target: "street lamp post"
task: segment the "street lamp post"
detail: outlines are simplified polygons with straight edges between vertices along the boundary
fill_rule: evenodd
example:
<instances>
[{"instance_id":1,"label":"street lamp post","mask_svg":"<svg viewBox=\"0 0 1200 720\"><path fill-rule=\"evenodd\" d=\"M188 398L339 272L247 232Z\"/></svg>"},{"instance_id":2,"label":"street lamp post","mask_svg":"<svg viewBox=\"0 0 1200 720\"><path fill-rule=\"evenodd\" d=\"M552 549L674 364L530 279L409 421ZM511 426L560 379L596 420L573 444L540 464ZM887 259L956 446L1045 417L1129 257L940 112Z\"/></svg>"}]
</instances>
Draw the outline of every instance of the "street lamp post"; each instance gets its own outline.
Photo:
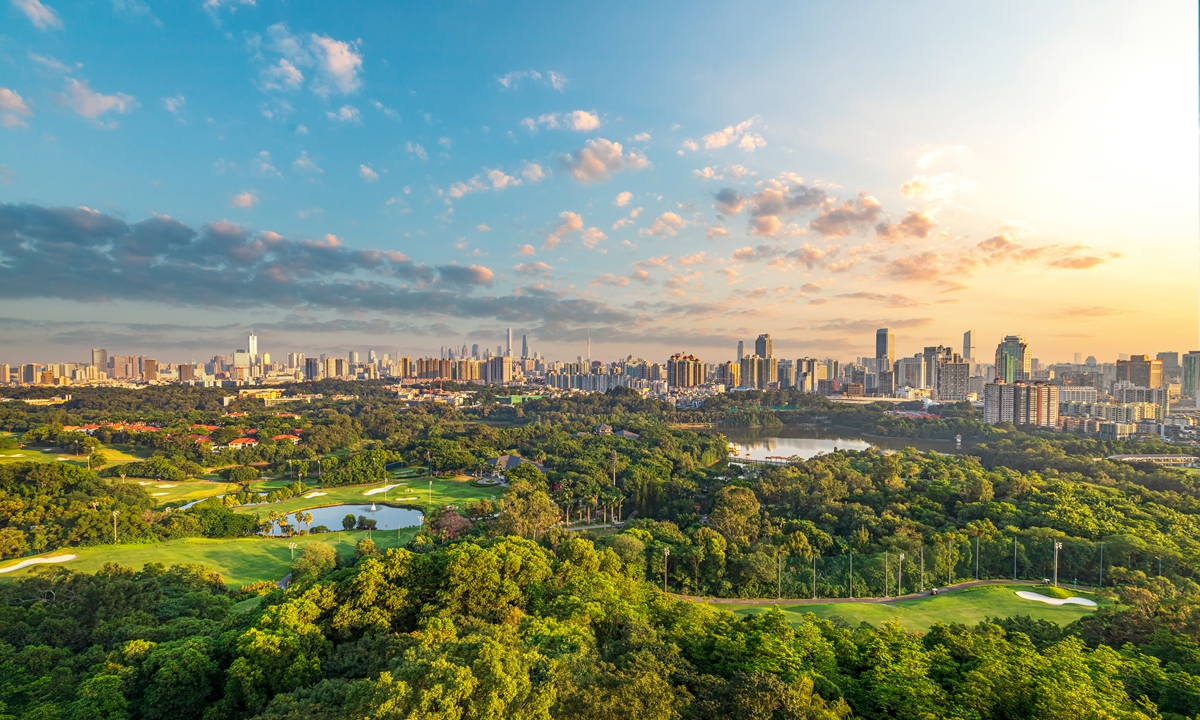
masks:
<instances>
[{"instance_id":1,"label":"street lamp post","mask_svg":"<svg viewBox=\"0 0 1200 720\"><path fill-rule=\"evenodd\" d=\"M114 544L118 543L117 542L117 518L119 514L119 510L113 510L112 513L113 524L113 528Z\"/></svg>"},{"instance_id":2,"label":"street lamp post","mask_svg":"<svg viewBox=\"0 0 1200 720\"><path fill-rule=\"evenodd\" d=\"M1061 542L1055 540L1054 545L1054 558L1053 581L1054 586L1058 588L1058 561L1059 551L1063 546Z\"/></svg>"},{"instance_id":3,"label":"street lamp post","mask_svg":"<svg viewBox=\"0 0 1200 720\"><path fill-rule=\"evenodd\" d=\"M291 553L291 558L294 562L294 551L297 547L297 544L294 542L288 542L288 546Z\"/></svg>"},{"instance_id":4,"label":"street lamp post","mask_svg":"<svg viewBox=\"0 0 1200 720\"><path fill-rule=\"evenodd\" d=\"M429 483L429 505L432 506L432 480L430 480Z\"/></svg>"},{"instance_id":5,"label":"street lamp post","mask_svg":"<svg viewBox=\"0 0 1200 720\"><path fill-rule=\"evenodd\" d=\"M897 597L901 597L903 593L902 576L903 578L903 565L906 555L902 551L899 555L898 583L897 590Z\"/></svg>"}]
</instances>

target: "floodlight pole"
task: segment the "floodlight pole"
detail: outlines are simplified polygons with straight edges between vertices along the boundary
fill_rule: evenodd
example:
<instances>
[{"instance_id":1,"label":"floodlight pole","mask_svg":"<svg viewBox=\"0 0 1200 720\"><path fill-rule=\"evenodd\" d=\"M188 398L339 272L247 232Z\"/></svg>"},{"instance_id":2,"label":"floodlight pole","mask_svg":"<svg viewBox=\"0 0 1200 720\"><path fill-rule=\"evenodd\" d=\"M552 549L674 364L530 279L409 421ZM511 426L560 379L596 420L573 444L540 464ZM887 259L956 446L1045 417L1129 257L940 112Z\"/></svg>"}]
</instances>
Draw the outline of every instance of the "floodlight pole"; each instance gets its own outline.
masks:
<instances>
[{"instance_id":1,"label":"floodlight pole","mask_svg":"<svg viewBox=\"0 0 1200 720\"><path fill-rule=\"evenodd\" d=\"M903 578L903 563L906 557L905 553L900 553L899 556L898 582L897 593L898 598L903 595L902 576Z\"/></svg>"},{"instance_id":2,"label":"floodlight pole","mask_svg":"<svg viewBox=\"0 0 1200 720\"><path fill-rule=\"evenodd\" d=\"M114 544L118 543L117 542L117 518L119 514L119 510L113 510L112 513L113 524L113 528Z\"/></svg>"},{"instance_id":3,"label":"floodlight pole","mask_svg":"<svg viewBox=\"0 0 1200 720\"><path fill-rule=\"evenodd\" d=\"M1054 541L1054 559L1053 582L1054 586L1058 588L1058 561L1059 551L1062 547L1062 543L1058 541Z\"/></svg>"},{"instance_id":4,"label":"floodlight pole","mask_svg":"<svg viewBox=\"0 0 1200 720\"><path fill-rule=\"evenodd\" d=\"M294 542L288 542L288 546L291 553L291 558L294 562L294 551L298 545Z\"/></svg>"}]
</instances>

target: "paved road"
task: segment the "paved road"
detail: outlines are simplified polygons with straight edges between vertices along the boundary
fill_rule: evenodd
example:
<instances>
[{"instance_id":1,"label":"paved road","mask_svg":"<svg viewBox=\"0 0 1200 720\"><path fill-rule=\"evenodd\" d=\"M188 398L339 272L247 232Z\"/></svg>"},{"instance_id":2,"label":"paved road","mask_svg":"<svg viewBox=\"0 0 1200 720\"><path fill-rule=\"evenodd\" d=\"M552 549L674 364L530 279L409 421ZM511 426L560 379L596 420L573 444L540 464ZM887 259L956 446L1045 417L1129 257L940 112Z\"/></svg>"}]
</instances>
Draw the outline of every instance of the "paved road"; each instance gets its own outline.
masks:
<instances>
[{"instance_id":1,"label":"paved road","mask_svg":"<svg viewBox=\"0 0 1200 720\"><path fill-rule=\"evenodd\" d=\"M931 591L915 593L898 597L838 598L817 598L748 599L701 597L672 594L672 597L683 600L716 604L763 605L791 605L857 603L871 603L888 604L901 600L907 600L931 596ZM1017 580L981 580L960 583L945 587L938 586L939 595L952 593L975 587L991 585L1013 585L1042 586L1041 581ZM1088 591L1093 588L1080 588Z\"/></svg>"}]
</instances>

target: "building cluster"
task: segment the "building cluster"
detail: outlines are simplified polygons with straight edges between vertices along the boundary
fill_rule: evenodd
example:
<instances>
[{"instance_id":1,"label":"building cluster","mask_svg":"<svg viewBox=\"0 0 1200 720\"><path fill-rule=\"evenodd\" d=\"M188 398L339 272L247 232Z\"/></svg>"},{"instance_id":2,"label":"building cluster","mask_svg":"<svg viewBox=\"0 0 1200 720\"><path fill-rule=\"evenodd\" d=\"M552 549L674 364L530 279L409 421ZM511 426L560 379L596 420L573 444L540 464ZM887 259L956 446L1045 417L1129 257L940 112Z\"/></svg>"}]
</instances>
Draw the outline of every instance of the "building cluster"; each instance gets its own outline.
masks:
<instances>
[{"instance_id":1,"label":"building cluster","mask_svg":"<svg viewBox=\"0 0 1200 720\"><path fill-rule=\"evenodd\" d=\"M592 360L590 337L585 352L573 361L552 361L531 350L525 335L515 347L511 328L496 347L443 346L438 357L409 357L402 352L307 356L295 351L277 359L259 350L257 335L248 335L245 347L206 362L162 363L145 356L109 355L106 349L93 349L90 362L0 365L0 383L60 386L96 384L134 385L164 383L251 388L296 381L394 379L398 388L444 382L486 384L528 388L540 392L604 392L623 387L688 408L724 392L791 389L849 400L924 400L927 404L971 402L982 408L986 422L1077 430L1114 438L1149 432L1186 438L1196 435L1200 352L1122 356L1110 364L1076 353L1073 362L1042 364L1020 335L1005 335L985 358L977 355L973 332L964 333L961 347L929 345L908 356L898 356L895 334L887 327L875 331L875 355L846 362L833 358L777 357L770 333L759 334L751 350L739 341L735 359L708 364L693 354L679 351L661 363L631 356L610 362ZM413 395L409 401L466 403L465 396ZM263 396L264 402L277 403L298 399Z\"/></svg>"}]
</instances>

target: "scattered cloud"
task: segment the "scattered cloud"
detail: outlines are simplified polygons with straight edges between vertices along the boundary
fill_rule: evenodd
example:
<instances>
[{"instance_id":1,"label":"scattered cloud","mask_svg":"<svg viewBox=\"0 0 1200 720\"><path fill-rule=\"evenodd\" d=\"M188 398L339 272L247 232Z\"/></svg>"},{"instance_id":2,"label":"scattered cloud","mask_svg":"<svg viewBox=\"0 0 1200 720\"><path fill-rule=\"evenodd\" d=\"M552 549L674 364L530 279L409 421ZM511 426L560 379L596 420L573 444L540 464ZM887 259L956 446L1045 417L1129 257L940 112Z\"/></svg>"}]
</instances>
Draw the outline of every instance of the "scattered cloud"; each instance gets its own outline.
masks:
<instances>
[{"instance_id":1,"label":"scattered cloud","mask_svg":"<svg viewBox=\"0 0 1200 720\"><path fill-rule=\"evenodd\" d=\"M361 118L360 111L355 107L348 105L344 105L335 112L326 112L327 117L331 120L337 122L342 122L361 123Z\"/></svg>"},{"instance_id":2,"label":"scattered cloud","mask_svg":"<svg viewBox=\"0 0 1200 720\"><path fill-rule=\"evenodd\" d=\"M576 110L569 114L567 119L571 128L576 131L584 132L596 129L600 126L600 121L597 115L593 112L589 112L580 110Z\"/></svg>"},{"instance_id":3,"label":"scattered cloud","mask_svg":"<svg viewBox=\"0 0 1200 720\"><path fill-rule=\"evenodd\" d=\"M521 256L529 256L537 254L534 247L530 244L525 244L518 247L518 250L517 254Z\"/></svg>"},{"instance_id":4,"label":"scattered cloud","mask_svg":"<svg viewBox=\"0 0 1200 720\"><path fill-rule=\"evenodd\" d=\"M185 97L182 94L172 97L163 98L164 107L169 113L177 114L182 110L186 102Z\"/></svg>"},{"instance_id":5,"label":"scattered cloud","mask_svg":"<svg viewBox=\"0 0 1200 720\"><path fill-rule=\"evenodd\" d=\"M513 271L519 274L529 276L540 275L544 277L549 277L549 271L553 270L553 267L542 261L535 261L535 262L519 264L513 267Z\"/></svg>"},{"instance_id":6,"label":"scattered cloud","mask_svg":"<svg viewBox=\"0 0 1200 720\"><path fill-rule=\"evenodd\" d=\"M663 238L677 236L678 230L685 226L686 222L680 216L673 212L668 211L659 216L652 224L649 228L645 228L640 231L641 235L657 236Z\"/></svg>"},{"instance_id":7,"label":"scattered cloud","mask_svg":"<svg viewBox=\"0 0 1200 720\"><path fill-rule=\"evenodd\" d=\"M270 90L297 89L304 83L304 75L299 69L285 58L280 58L276 64L267 66L260 72L260 81L263 88Z\"/></svg>"},{"instance_id":8,"label":"scattered cloud","mask_svg":"<svg viewBox=\"0 0 1200 720\"><path fill-rule=\"evenodd\" d=\"M38 0L12 0L12 4L18 9L23 12L33 25L40 30L56 29L61 30L64 26L62 20L54 9Z\"/></svg>"},{"instance_id":9,"label":"scattered cloud","mask_svg":"<svg viewBox=\"0 0 1200 720\"><path fill-rule=\"evenodd\" d=\"M558 91L562 92L568 83L567 78L562 74L555 71L548 71L544 74L535 70L511 71L496 78L498 85L505 90L513 90L519 88L526 80L546 85Z\"/></svg>"},{"instance_id":10,"label":"scattered cloud","mask_svg":"<svg viewBox=\"0 0 1200 720\"><path fill-rule=\"evenodd\" d=\"M246 191L233 196L230 203L231 207L244 208L249 208L259 202L257 195L252 191Z\"/></svg>"},{"instance_id":11,"label":"scattered cloud","mask_svg":"<svg viewBox=\"0 0 1200 720\"><path fill-rule=\"evenodd\" d=\"M256 173L265 176L283 177L272 163L270 152L263 150L251 161Z\"/></svg>"},{"instance_id":12,"label":"scattered cloud","mask_svg":"<svg viewBox=\"0 0 1200 720\"><path fill-rule=\"evenodd\" d=\"M629 204L633 196L631 192L627 191L623 191L617 195L613 204L619 207L623 207Z\"/></svg>"},{"instance_id":13,"label":"scattered cloud","mask_svg":"<svg viewBox=\"0 0 1200 720\"><path fill-rule=\"evenodd\" d=\"M575 110L564 114L554 113L543 114L536 118L526 117L520 121L520 125L532 133L536 133L540 127L551 129L562 127L579 132L587 132L598 128L601 124L599 117L594 111Z\"/></svg>"},{"instance_id":14,"label":"scattered cloud","mask_svg":"<svg viewBox=\"0 0 1200 720\"><path fill-rule=\"evenodd\" d=\"M156 25L161 27L162 23L153 14L149 6L142 0L112 0L113 10L115 14L131 17L146 17Z\"/></svg>"},{"instance_id":15,"label":"scattered cloud","mask_svg":"<svg viewBox=\"0 0 1200 720\"><path fill-rule=\"evenodd\" d=\"M488 232L492 229L486 224L478 224L475 229L480 232Z\"/></svg>"},{"instance_id":16,"label":"scattered cloud","mask_svg":"<svg viewBox=\"0 0 1200 720\"><path fill-rule=\"evenodd\" d=\"M928 147L924 149L916 164L918 168L923 170L928 168L929 166L948 154L966 151L968 147L961 145L946 145L948 146Z\"/></svg>"},{"instance_id":17,"label":"scattered cloud","mask_svg":"<svg viewBox=\"0 0 1200 720\"><path fill-rule=\"evenodd\" d=\"M291 90L299 88L306 78L300 68L312 68L314 72L309 83L310 90L320 97L327 98L336 92L346 96L355 92L362 86L361 76L363 57L356 43L336 40L330 37L313 33L306 36L293 34L283 22L268 27L266 43L256 36L252 44L260 55L263 49L280 56L265 66L259 78L264 90ZM214 10L224 4L231 6L235 3L222 0L206 0L205 7ZM243 4L254 4L252 0Z\"/></svg>"},{"instance_id":18,"label":"scattered cloud","mask_svg":"<svg viewBox=\"0 0 1200 720\"><path fill-rule=\"evenodd\" d=\"M0 87L0 125L6 128L28 127L25 121L32 114L26 102L18 93L8 88Z\"/></svg>"},{"instance_id":19,"label":"scattered cloud","mask_svg":"<svg viewBox=\"0 0 1200 720\"><path fill-rule=\"evenodd\" d=\"M729 231L724 226L713 226L708 229L706 234L708 238L725 237L729 237L730 235Z\"/></svg>"},{"instance_id":20,"label":"scattered cloud","mask_svg":"<svg viewBox=\"0 0 1200 720\"><path fill-rule=\"evenodd\" d=\"M840 299L851 299L864 300L882 303L885 307L896 308L917 307L926 304L921 301L903 294L894 293L886 294L871 292L856 292L852 293L845 293L834 296Z\"/></svg>"},{"instance_id":21,"label":"scattered cloud","mask_svg":"<svg viewBox=\"0 0 1200 720\"><path fill-rule=\"evenodd\" d=\"M925 210L921 211L909 210L900 223L892 224L886 222L880 223L876 226L876 237L889 240L893 242L908 238L926 239L937 223L933 211Z\"/></svg>"},{"instance_id":22,"label":"scattered cloud","mask_svg":"<svg viewBox=\"0 0 1200 720\"><path fill-rule=\"evenodd\" d=\"M760 135L748 132L751 126L760 119L756 116L732 126L704 135L702 139L705 149L718 149L734 144L746 151L751 152L766 145L766 141ZM699 149L697 143L689 138L684 142L680 152L686 151L695 151Z\"/></svg>"},{"instance_id":23,"label":"scattered cloud","mask_svg":"<svg viewBox=\"0 0 1200 720\"><path fill-rule=\"evenodd\" d=\"M581 242L586 249L593 249L601 242L607 239L607 235L595 227L589 227L584 230L581 236Z\"/></svg>"},{"instance_id":24,"label":"scattered cloud","mask_svg":"<svg viewBox=\"0 0 1200 720\"><path fill-rule=\"evenodd\" d=\"M516 186L521 184L521 179L506 174L500 169L486 170L486 175L492 185L492 190L500 191L505 189L510 186Z\"/></svg>"},{"instance_id":25,"label":"scattered cloud","mask_svg":"<svg viewBox=\"0 0 1200 720\"><path fill-rule=\"evenodd\" d=\"M428 161L428 155L423 146L418 143L414 143L411 141L406 142L406 151L417 156L417 157L423 161Z\"/></svg>"},{"instance_id":26,"label":"scattered cloud","mask_svg":"<svg viewBox=\"0 0 1200 720\"><path fill-rule=\"evenodd\" d=\"M633 141L638 142L649 142L651 139L651 134L643 132L637 134L633 137Z\"/></svg>"},{"instance_id":27,"label":"scattered cloud","mask_svg":"<svg viewBox=\"0 0 1200 720\"><path fill-rule=\"evenodd\" d=\"M853 201L846 201L839 205L831 205L823 209L817 218L810 221L808 227L827 237L842 237L858 230L865 226L874 224L882 211L882 207L876 199L862 191Z\"/></svg>"},{"instance_id":28,"label":"scattered cloud","mask_svg":"<svg viewBox=\"0 0 1200 720\"><path fill-rule=\"evenodd\" d=\"M313 159L308 155L306 151L302 151L293 163L293 168L303 173L318 174L323 173L323 169L319 167Z\"/></svg>"},{"instance_id":29,"label":"scattered cloud","mask_svg":"<svg viewBox=\"0 0 1200 720\"><path fill-rule=\"evenodd\" d=\"M588 140L584 147L570 156L564 156L563 163L577 182L586 184L604 182L610 178L610 174L625 169L636 170L648 167L649 163L646 157L633 151L625 154L621 144L602 138Z\"/></svg>"},{"instance_id":30,"label":"scattered cloud","mask_svg":"<svg viewBox=\"0 0 1200 720\"><path fill-rule=\"evenodd\" d=\"M360 164L359 171L360 178L369 183L377 181L379 177L378 173L368 166L364 164Z\"/></svg>"},{"instance_id":31,"label":"scattered cloud","mask_svg":"<svg viewBox=\"0 0 1200 720\"><path fill-rule=\"evenodd\" d=\"M947 202L954 197L956 193L973 189L974 183L970 181L957 179L952 173L944 173L933 176L929 176L922 174L915 175L909 180L902 184L900 189L903 197L910 199L916 199Z\"/></svg>"},{"instance_id":32,"label":"scattered cloud","mask_svg":"<svg viewBox=\"0 0 1200 720\"><path fill-rule=\"evenodd\" d=\"M532 183L536 183L546 178L549 172L540 164L531 162L525 162L520 172L523 178Z\"/></svg>"},{"instance_id":33,"label":"scattered cloud","mask_svg":"<svg viewBox=\"0 0 1200 720\"><path fill-rule=\"evenodd\" d=\"M581 216L576 213L569 211L565 211L559 214L560 222L548 235L546 240L543 245L543 249L551 249L556 248L563 238L568 234L579 231L583 229L583 221Z\"/></svg>"},{"instance_id":34,"label":"scattered cloud","mask_svg":"<svg viewBox=\"0 0 1200 720\"><path fill-rule=\"evenodd\" d=\"M227 8L232 12L236 12L237 6L253 6L256 4L255 0L204 0L203 8L215 17L221 8Z\"/></svg>"},{"instance_id":35,"label":"scattered cloud","mask_svg":"<svg viewBox=\"0 0 1200 720\"><path fill-rule=\"evenodd\" d=\"M464 182L462 181L452 184L446 192L449 197L457 199L464 197L466 195L485 191L489 188L482 181L481 176L477 175Z\"/></svg>"},{"instance_id":36,"label":"scattered cloud","mask_svg":"<svg viewBox=\"0 0 1200 720\"><path fill-rule=\"evenodd\" d=\"M123 93L117 93L113 95L107 95L91 90L86 83L67 77L64 92L57 97L67 107L79 115L94 120L107 113L113 111L123 114L130 112L137 104L134 97Z\"/></svg>"},{"instance_id":37,"label":"scattered cloud","mask_svg":"<svg viewBox=\"0 0 1200 720\"><path fill-rule=\"evenodd\" d=\"M598 276L589 283L593 286L607 286L624 287L629 285L629 278L624 276L620 276L609 273L606 273Z\"/></svg>"},{"instance_id":38,"label":"scattered cloud","mask_svg":"<svg viewBox=\"0 0 1200 720\"><path fill-rule=\"evenodd\" d=\"M693 175L701 179L708 180L718 180L725 179L727 176L735 180L739 179L745 176L751 176L757 174L741 165L735 164L731 164L726 166L723 170L719 170L715 167L709 166L693 171Z\"/></svg>"}]
</instances>

